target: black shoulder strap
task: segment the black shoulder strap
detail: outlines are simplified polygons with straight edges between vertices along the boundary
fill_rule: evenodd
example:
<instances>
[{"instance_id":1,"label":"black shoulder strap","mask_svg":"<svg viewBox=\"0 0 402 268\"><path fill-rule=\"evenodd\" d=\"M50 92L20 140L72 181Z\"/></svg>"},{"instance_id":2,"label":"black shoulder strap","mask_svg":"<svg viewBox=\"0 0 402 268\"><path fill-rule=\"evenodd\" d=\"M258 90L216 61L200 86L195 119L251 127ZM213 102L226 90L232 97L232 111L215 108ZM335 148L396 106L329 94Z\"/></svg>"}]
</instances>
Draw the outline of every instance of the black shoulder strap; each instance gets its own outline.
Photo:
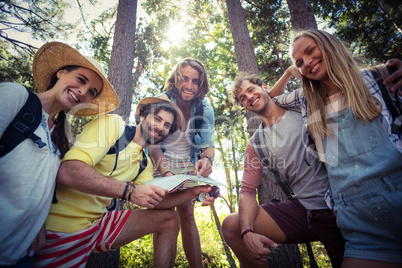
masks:
<instances>
[{"instance_id":1,"label":"black shoulder strap","mask_svg":"<svg viewBox=\"0 0 402 268\"><path fill-rule=\"evenodd\" d=\"M119 152L123 150L131 141L133 139L135 135L136 127L127 125L126 124L125 129L123 134L109 150L107 154L116 154L115 163L114 167L110 175L114 172L117 166L118 156ZM144 171L148 164L148 159L143 149L142 152L142 159L140 163L139 170L136 176L131 180L133 181ZM107 206L107 210L110 211L114 210L117 208L121 208L123 203L115 198L113 199L112 199L110 204Z\"/></svg>"},{"instance_id":2,"label":"black shoulder strap","mask_svg":"<svg viewBox=\"0 0 402 268\"><path fill-rule=\"evenodd\" d=\"M383 85L383 79L380 72L376 70L371 70L372 74L378 85L381 91L384 101L392 116L393 120L391 124L391 129L392 133L401 133L402 131L402 118L401 111L397 109L399 108L397 107L401 107L401 104L398 97L396 96L397 92L395 92L395 97L393 98L388 90L386 86ZM391 66L393 67L387 68L390 74L391 74L396 71L396 66Z\"/></svg>"},{"instance_id":3,"label":"black shoulder strap","mask_svg":"<svg viewBox=\"0 0 402 268\"><path fill-rule=\"evenodd\" d=\"M119 152L126 148L129 143L131 142L135 135L136 130L136 126L125 125L125 129L122 135L116 142L109 150L106 154L116 154L115 163L114 167L112 171L109 175L110 175L114 172L117 167L118 159Z\"/></svg>"},{"instance_id":4,"label":"black shoulder strap","mask_svg":"<svg viewBox=\"0 0 402 268\"><path fill-rule=\"evenodd\" d=\"M27 138L31 139L41 148L46 145L34 132L39 125L41 121L42 115L42 108L41 103L37 95L27 89L29 94L28 98L26 102L4 132L0 140L0 157L2 157L12 150L20 143Z\"/></svg>"},{"instance_id":5,"label":"black shoulder strap","mask_svg":"<svg viewBox=\"0 0 402 268\"><path fill-rule=\"evenodd\" d=\"M253 146L254 150L263 163L263 166L267 168L271 172L272 172L277 182L283 191L289 199L292 199L294 194L290 184L288 180L284 177L273 163L275 161L270 161L271 157L271 153L267 147L264 143L265 138L264 137L264 130L262 124L260 125L255 133L252 138Z\"/></svg>"},{"instance_id":6,"label":"black shoulder strap","mask_svg":"<svg viewBox=\"0 0 402 268\"><path fill-rule=\"evenodd\" d=\"M195 120L194 124L195 128L195 133L197 133L199 134L201 130L201 126L203 122L203 106L201 101L200 103L196 104L195 116Z\"/></svg>"}]
</instances>

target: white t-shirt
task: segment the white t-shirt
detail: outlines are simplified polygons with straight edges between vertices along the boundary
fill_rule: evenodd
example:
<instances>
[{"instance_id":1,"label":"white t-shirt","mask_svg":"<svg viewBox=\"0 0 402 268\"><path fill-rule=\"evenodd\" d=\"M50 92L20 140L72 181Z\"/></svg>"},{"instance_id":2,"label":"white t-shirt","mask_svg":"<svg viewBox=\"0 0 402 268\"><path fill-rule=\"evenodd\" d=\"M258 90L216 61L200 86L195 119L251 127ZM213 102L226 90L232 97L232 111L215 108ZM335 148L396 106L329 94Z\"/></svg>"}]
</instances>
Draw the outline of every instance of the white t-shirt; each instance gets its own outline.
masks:
<instances>
[{"instance_id":1,"label":"white t-shirt","mask_svg":"<svg viewBox=\"0 0 402 268\"><path fill-rule=\"evenodd\" d=\"M1 206L0 215L0 265L12 265L27 254L28 248L44 223L48 214L54 192L55 180L60 163L59 156L59 151L55 152L55 147L51 141L51 131L47 125L48 115L43 110L40 126L33 132L47 144L41 149L30 139L26 139L10 152L0 159L0 202ZM0 136L2 136L5 130L26 101L28 97L28 91L22 86L15 83L0 83Z\"/></svg>"},{"instance_id":2,"label":"white t-shirt","mask_svg":"<svg viewBox=\"0 0 402 268\"><path fill-rule=\"evenodd\" d=\"M165 149L164 154L173 158L190 158L191 146L191 140L189 128L189 125L188 125L185 132L180 132L182 131L178 130L174 133L169 135L168 136L161 144L161 146Z\"/></svg>"}]
</instances>

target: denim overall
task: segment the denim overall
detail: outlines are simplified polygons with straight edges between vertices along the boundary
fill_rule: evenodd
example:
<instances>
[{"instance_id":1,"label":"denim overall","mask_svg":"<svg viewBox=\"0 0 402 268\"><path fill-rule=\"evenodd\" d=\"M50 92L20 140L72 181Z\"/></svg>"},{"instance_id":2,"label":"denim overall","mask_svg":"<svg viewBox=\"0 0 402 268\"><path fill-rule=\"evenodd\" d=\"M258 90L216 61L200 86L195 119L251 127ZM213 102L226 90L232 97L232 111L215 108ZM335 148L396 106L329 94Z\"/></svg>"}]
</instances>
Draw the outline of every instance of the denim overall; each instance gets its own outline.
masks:
<instances>
[{"instance_id":1,"label":"denim overall","mask_svg":"<svg viewBox=\"0 0 402 268\"><path fill-rule=\"evenodd\" d=\"M398 263L402 263L402 153L398 151L389 138L378 119L365 123L353 116L349 108L330 114L332 122L333 137L323 138L323 143L329 178L335 205L334 210L338 227L340 228L346 241L344 257L349 257Z\"/></svg>"}]
</instances>

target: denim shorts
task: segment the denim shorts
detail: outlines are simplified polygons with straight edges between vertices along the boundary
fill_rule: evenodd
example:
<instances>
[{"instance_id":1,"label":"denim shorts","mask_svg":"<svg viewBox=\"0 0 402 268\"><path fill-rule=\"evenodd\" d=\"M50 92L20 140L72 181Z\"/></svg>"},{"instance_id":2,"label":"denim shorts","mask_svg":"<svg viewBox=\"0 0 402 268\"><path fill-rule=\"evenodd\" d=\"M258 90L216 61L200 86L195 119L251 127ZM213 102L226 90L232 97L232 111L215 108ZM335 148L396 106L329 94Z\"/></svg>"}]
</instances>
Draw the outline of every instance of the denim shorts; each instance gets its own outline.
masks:
<instances>
[{"instance_id":1,"label":"denim shorts","mask_svg":"<svg viewBox=\"0 0 402 268\"><path fill-rule=\"evenodd\" d=\"M335 205L334 210L338 227L342 230L342 234L346 241L344 257L347 257L396 263L402 263L402 168L401 171L390 176L374 179L364 183L359 187L354 187L334 197Z\"/></svg>"}]
</instances>

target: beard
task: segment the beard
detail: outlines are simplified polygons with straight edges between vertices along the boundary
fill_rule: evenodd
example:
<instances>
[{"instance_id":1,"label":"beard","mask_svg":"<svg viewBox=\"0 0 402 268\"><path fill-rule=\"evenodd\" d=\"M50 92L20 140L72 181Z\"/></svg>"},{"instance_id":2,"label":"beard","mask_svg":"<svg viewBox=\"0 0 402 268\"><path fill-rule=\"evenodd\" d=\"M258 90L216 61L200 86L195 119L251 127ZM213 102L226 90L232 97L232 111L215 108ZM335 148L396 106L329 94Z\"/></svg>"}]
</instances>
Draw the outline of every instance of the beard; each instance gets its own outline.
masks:
<instances>
[{"instance_id":1,"label":"beard","mask_svg":"<svg viewBox=\"0 0 402 268\"><path fill-rule=\"evenodd\" d=\"M143 138L148 144L153 145L160 143L166 137L162 131L158 131L154 128L156 127L152 127L147 124L146 120L143 120L140 127L141 127L141 133ZM159 138L152 135L151 132L155 132L159 134L160 136Z\"/></svg>"},{"instance_id":2,"label":"beard","mask_svg":"<svg viewBox=\"0 0 402 268\"><path fill-rule=\"evenodd\" d=\"M183 94L185 94L181 91L183 90L181 88L180 90L176 88L177 97L182 101L185 102L192 102L195 98L195 94L192 96L186 96L184 99L182 95ZM188 90L188 91L192 91L193 92L192 90Z\"/></svg>"}]
</instances>

